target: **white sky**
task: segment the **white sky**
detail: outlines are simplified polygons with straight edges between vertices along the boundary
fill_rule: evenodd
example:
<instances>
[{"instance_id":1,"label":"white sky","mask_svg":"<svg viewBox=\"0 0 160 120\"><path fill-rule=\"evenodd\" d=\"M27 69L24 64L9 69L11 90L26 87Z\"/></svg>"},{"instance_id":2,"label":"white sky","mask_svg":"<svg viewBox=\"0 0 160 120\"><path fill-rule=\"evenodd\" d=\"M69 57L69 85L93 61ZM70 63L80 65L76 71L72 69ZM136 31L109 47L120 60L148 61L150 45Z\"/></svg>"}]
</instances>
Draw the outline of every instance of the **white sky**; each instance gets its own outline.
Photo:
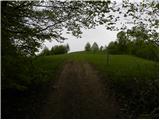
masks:
<instances>
[{"instance_id":1,"label":"white sky","mask_svg":"<svg viewBox=\"0 0 160 120\"><path fill-rule=\"evenodd\" d=\"M47 46L50 50L52 46L66 44L68 43L70 47L70 52L81 51L83 51L86 44L88 41L92 46L93 42L96 42L99 46L103 46L108 45L111 41L115 41L116 40L116 36L118 32L119 31L112 31L106 30L106 27L101 25L102 26L98 26L94 29L83 29L83 33L82 36L81 34L82 38L77 38L69 34L65 34L62 36L69 38L63 42L65 43L60 43L54 40L51 42L47 41L45 42L43 47L46 46Z\"/></svg>"}]
</instances>

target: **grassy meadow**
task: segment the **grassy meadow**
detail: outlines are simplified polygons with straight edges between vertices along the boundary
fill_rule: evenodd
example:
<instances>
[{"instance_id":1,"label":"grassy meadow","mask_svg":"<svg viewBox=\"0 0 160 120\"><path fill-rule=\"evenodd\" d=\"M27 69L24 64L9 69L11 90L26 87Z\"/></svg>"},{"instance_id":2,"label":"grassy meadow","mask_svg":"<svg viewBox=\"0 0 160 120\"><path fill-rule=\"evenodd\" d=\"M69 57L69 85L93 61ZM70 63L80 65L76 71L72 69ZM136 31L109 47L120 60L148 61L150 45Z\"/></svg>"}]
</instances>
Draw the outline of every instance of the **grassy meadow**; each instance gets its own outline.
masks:
<instances>
[{"instance_id":1,"label":"grassy meadow","mask_svg":"<svg viewBox=\"0 0 160 120\"><path fill-rule=\"evenodd\" d=\"M113 80L126 80L131 79L140 80L138 79L145 80L154 80L158 79L158 75L159 73L158 68L159 70L159 66L158 62L151 61L133 56L127 55L109 55L109 57L107 58L107 56L105 53L95 53L97 54L84 52L79 52L77 53L73 53L62 55L48 56L44 56L37 58L37 60L35 62L36 66L40 66L39 67L49 71L52 72L58 69L53 69L55 68L62 63L67 60L79 60L86 61L94 65L98 71L99 71L105 76L109 77ZM108 59L108 63L107 60Z\"/></svg>"},{"instance_id":2,"label":"grassy meadow","mask_svg":"<svg viewBox=\"0 0 160 120\"><path fill-rule=\"evenodd\" d=\"M128 55L109 55L107 58L107 54L103 53L81 52L77 52L75 53L66 54L62 55L48 56L39 57L35 62L36 66L38 66L45 71L46 71L46 75L53 80L54 76L56 76L58 65L59 67L66 61L71 60L86 61L92 65L99 73L102 77L103 81L106 86L110 86L111 96L116 96L121 106L121 111L124 117L129 118L157 118L158 116L158 90L159 82L158 78L159 72L159 66L158 62L156 62Z\"/></svg>"},{"instance_id":3,"label":"grassy meadow","mask_svg":"<svg viewBox=\"0 0 160 120\"><path fill-rule=\"evenodd\" d=\"M102 79L102 82L108 87L109 85L110 96L116 97L120 105L121 115L122 113L123 118L158 118L158 94L159 96L158 90L159 82L158 78L159 70L159 64L160 63L128 55L111 55L107 56L107 54L103 53L81 52L76 52L74 53L67 54L48 56L39 56L32 61L33 66L38 70L34 72L34 80L29 83L31 83L26 91L22 91L22 93L29 91L27 96L21 98L15 98L14 102L21 101L20 106L25 104L25 110L16 111L17 113L27 111L39 106L42 103L38 103L39 105L29 107L28 104L33 104L35 103L34 99L43 99L40 101L44 101L43 100L46 95L49 84L53 84L56 80L59 73L66 61L74 60L79 61L83 61L87 62L93 66L98 72ZM33 99L31 103L26 99ZM14 106L10 106L5 110L9 109ZM13 92L12 95L16 95ZM31 97L26 97L29 95Z\"/></svg>"},{"instance_id":4,"label":"grassy meadow","mask_svg":"<svg viewBox=\"0 0 160 120\"><path fill-rule=\"evenodd\" d=\"M124 117L129 118L137 118L135 117L142 118L157 118L158 116L158 98L159 82L158 78L159 74L159 66L157 62L155 62L129 55L111 55L110 54L108 58L106 54L78 53L72 54L67 56L71 56L71 58L78 60L83 60L87 61L93 65L95 66L95 67L103 77L104 81L104 84L106 84L106 86L110 86L110 89L112 93L111 95L116 96L122 106L121 107L122 113Z\"/></svg>"}]
</instances>

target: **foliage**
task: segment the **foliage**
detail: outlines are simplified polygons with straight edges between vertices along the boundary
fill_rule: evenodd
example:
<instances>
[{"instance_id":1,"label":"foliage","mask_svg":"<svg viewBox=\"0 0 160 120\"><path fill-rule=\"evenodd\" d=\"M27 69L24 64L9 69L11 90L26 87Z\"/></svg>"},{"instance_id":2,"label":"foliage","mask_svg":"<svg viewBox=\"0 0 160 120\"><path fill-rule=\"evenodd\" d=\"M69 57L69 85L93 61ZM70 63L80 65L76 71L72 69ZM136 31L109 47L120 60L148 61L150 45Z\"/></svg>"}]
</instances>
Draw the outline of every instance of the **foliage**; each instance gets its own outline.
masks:
<instances>
[{"instance_id":1,"label":"foliage","mask_svg":"<svg viewBox=\"0 0 160 120\"><path fill-rule=\"evenodd\" d=\"M112 54L131 54L144 58L152 60L158 61L159 57L159 53L158 49L159 47L158 43L157 43L152 40L151 41L150 35L143 26L137 26L139 27L134 27L131 29L127 30L127 32L123 31L119 32L117 35L117 41L113 42L110 43L107 48L108 52Z\"/></svg>"},{"instance_id":2,"label":"foliage","mask_svg":"<svg viewBox=\"0 0 160 120\"><path fill-rule=\"evenodd\" d=\"M27 58L23 56L18 55L14 58L11 56L2 56L2 75L2 89L3 91L10 90L24 91L27 91L33 85L35 85L36 81L38 81L42 78L38 78L41 76L42 72L38 67L33 64L33 59L29 57Z\"/></svg>"},{"instance_id":3,"label":"foliage","mask_svg":"<svg viewBox=\"0 0 160 120\"><path fill-rule=\"evenodd\" d=\"M97 43L95 42L94 42L91 48L92 51L95 52L99 51L99 48Z\"/></svg>"},{"instance_id":4,"label":"foliage","mask_svg":"<svg viewBox=\"0 0 160 120\"><path fill-rule=\"evenodd\" d=\"M31 27L27 26L29 19L27 21L27 16L31 18L31 17L35 17L34 14L35 13L32 8L32 6L34 3L35 2L19 1L12 1L14 2L8 1L3 1L2 4L2 45L2 52L4 53L9 49L5 50L5 47L8 48L9 45L13 45L16 47L16 51L18 51L22 54L27 54L34 55L34 52L36 52L38 47L40 46L40 41L36 41L38 40L36 37L35 33L35 29ZM7 43L7 44L4 43L8 42ZM6 44L8 46L5 46ZM26 20L25 18L26 16Z\"/></svg>"},{"instance_id":5,"label":"foliage","mask_svg":"<svg viewBox=\"0 0 160 120\"><path fill-rule=\"evenodd\" d=\"M75 36L80 36L78 35L82 33L80 29L83 27L88 28L93 28L96 24L95 20L93 21L98 14L101 15L100 6L102 5L104 6L103 10L107 10L109 2L93 2L85 1L87 2L77 1L49 1L45 3L44 1L2 1L2 27L3 31L2 34L3 38L2 41L5 42L4 37L5 35L9 44L13 44L17 49L19 51L23 54L26 55L35 55L35 53L38 49L43 41L47 39L48 40L54 39L58 41L62 41L65 39L62 35L62 31L64 28ZM97 22L101 21L97 18Z\"/></svg>"},{"instance_id":6,"label":"foliage","mask_svg":"<svg viewBox=\"0 0 160 120\"><path fill-rule=\"evenodd\" d=\"M52 54L55 55L60 54L64 54L68 52L69 48L69 47L68 43L66 46L61 45L52 47L51 51L50 52L52 56Z\"/></svg>"},{"instance_id":7,"label":"foliage","mask_svg":"<svg viewBox=\"0 0 160 120\"><path fill-rule=\"evenodd\" d=\"M118 44L118 48L121 52L122 53L126 53L127 52L126 49L127 51L127 46L129 41L125 32L123 31L122 31L118 33L117 36Z\"/></svg>"},{"instance_id":8,"label":"foliage","mask_svg":"<svg viewBox=\"0 0 160 120\"><path fill-rule=\"evenodd\" d=\"M69 44L66 45L66 50L67 52L71 50L70 49Z\"/></svg>"},{"instance_id":9,"label":"foliage","mask_svg":"<svg viewBox=\"0 0 160 120\"><path fill-rule=\"evenodd\" d=\"M92 47L89 42L85 45L85 51L89 51L87 52L92 51L93 53L98 52L102 51L101 52L103 51L103 46L100 47L100 49L98 45L95 41L92 45Z\"/></svg>"},{"instance_id":10,"label":"foliage","mask_svg":"<svg viewBox=\"0 0 160 120\"><path fill-rule=\"evenodd\" d=\"M15 64L12 57L10 60L10 64L14 64L12 68L9 68L12 66L5 66L9 64L3 64L5 68L9 69L11 73L6 76L6 79L9 84L5 84L3 80L2 83L2 110L1 115L2 113L2 118L39 118L39 114L40 106L41 108L44 103L46 97L47 99L48 92L51 87L50 84L55 82L58 71L63 64L65 57L63 56L58 55L54 56L45 56L37 57L36 59L32 60L32 65L31 67L29 63L31 59L28 59L24 58L23 60L19 58ZM19 74L15 74L15 70L20 73ZM14 67L17 66L19 67ZM26 68L25 70L23 69Z\"/></svg>"},{"instance_id":11,"label":"foliage","mask_svg":"<svg viewBox=\"0 0 160 120\"><path fill-rule=\"evenodd\" d=\"M39 55L42 56L52 55L63 54L68 53L68 52L70 49L68 44L66 45L56 45L51 48L51 50L49 50L46 46Z\"/></svg>"},{"instance_id":12,"label":"foliage","mask_svg":"<svg viewBox=\"0 0 160 120\"><path fill-rule=\"evenodd\" d=\"M44 55L45 56L50 54L50 53L49 49L45 46L45 47L40 54L40 55Z\"/></svg>"},{"instance_id":13,"label":"foliage","mask_svg":"<svg viewBox=\"0 0 160 120\"><path fill-rule=\"evenodd\" d=\"M159 13L159 1L157 0L147 1L149 0L143 0L145 1L134 2L128 1L124 1L121 3L117 2L113 2L113 4L111 4L112 9L111 9L114 13L115 14L117 13L119 17L116 17L117 20L116 24L122 24L121 30L125 30L127 28L127 24L133 24L135 26L139 26L143 25L148 30L154 32L155 29L156 31L159 25L158 20L159 16L158 11Z\"/></svg>"},{"instance_id":14,"label":"foliage","mask_svg":"<svg viewBox=\"0 0 160 120\"><path fill-rule=\"evenodd\" d=\"M17 50L23 54L35 55L35 53L41 45L44 40L50 40L53 38L58 41L63 41L64 37L62 36L62 32L65 28L69 34L71 32L73 36L78 36L82 33L81 30L82 27L87 28L93 28L99 24L103 24L107 26L107 29L114 30L114 28L117 28L116 22L121 20L121 16L130 17L133 21L135 25L144 25L145 28L150 28L151 36L155 37L158 32L154 29L158 28L158 16L159 4L157 0L151 1L145 1L138 3L133 3L128 1L124 1L118 5L118 3L109 0L105 1L47 1L49 2L41 1L2 1L2 38L3 43L6 41L10 44L14 45L17 49ZM138 17L143 14L148 17ZM125 28L122 22L122 29ZM3 40L5 36L7 37ZM153 40L157 40L157 38Z\"/></svg>"},{"instance_id":15,"label":"foliage","mask_svg":"<svg viewBox=\"0 0 160 120\"><path fill-rule=\"evenodd\" d=\"M85 45L85 51L90 51L91 50L91 46L89 42Z\"/></svg>"},{"instance_id":16,"label":"foliage","mask_svg":"<svg viewBox=\"0 0 160 120\"><path fill-rule=\"evenodd\" d=\"M113 54L119 54L118 46L118 42L116 41L114 42L110 42L107 48L106 48L108 52L108 53Z\"/></svg>"},{"instance_id":17,"label":"foliage","mask_svg":"<svg viewBox=\"0 0 160 120\"><path fill-rule=\"evenodd\" d=\"M99 49L99 51L101 51L102 53L103 49L103 47L102 45Z\"/></svg>"}]
</instances>

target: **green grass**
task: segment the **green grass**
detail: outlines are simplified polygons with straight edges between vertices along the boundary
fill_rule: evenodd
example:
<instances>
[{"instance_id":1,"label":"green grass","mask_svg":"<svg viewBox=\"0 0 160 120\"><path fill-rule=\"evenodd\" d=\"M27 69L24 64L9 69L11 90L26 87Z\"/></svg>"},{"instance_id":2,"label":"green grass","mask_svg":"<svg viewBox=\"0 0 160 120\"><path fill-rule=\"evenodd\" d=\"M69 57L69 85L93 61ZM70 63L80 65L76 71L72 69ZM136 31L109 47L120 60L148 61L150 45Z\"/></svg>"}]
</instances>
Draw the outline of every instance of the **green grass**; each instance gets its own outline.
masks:
<instances>
[{"instance_id":1,"label":"green grass","mask_svg":"<svg viewBox=\"0 0 160 120\"><path fill-rule=\"evenodd\" d=\"M60 64L62 64L64 60L64 56L62 55L58 55L54 56L45 56L37 58L34 62L35 65L45 70L54 72Z\"/></svg>"},{"instance_id":2,"label":"green grass","mask_svg":"<svg viewBox=\"0 0 160 120\"><path fill-rule=\"evenodd\" d=\"M56 75L58 71L63 64L65 60L65 55L57 55L53 56L43 56L39 57L33 61L35 62L33 63L36 68L37 70L38 68L38 70L37 76L41 78L37 79L36 79L38 83L44 82L48 82L48 81L56 79Z\"/></svg>"},{"instance_id":3,"label":"green grass","mask_svg":"<svg viewBox=\"0 0 160 120\"><path fill-rule=\"evenodd\" d=\"M104 76L109 76L114 80L122 80L130 78L137 79L150 80L154 80L158 79L159 70L158 63L156 62L151 61L136 57L127 55L109 55L109 63L107 63L107 55L105 54L96 54L84 52L76 52L78 53L73 53L61 55L49 56L44 56L37 58L37 59L34 64L45 71L52 72L53 74L57 72L56 71L59 65L60 65L66 60L81 60L86 61L94 65L95 65L96 69L101 72Z\"/></svg>"},{"instance_id":4,"label":"green grass","mask_svg":"<svg viewBox=\"0 0 160 120\"><path fill-rule=\"evenodd\" d=\"M23 65L25 66L21 68L17 74L18 77L23 73L21 78L26 78L22 81L30 81L28 82L23 82L23 84L27 88L26 91L21 90L22 88L18 88L22 92L15 92L12 90L17 88L17 86L10 90L11 94L3 98L3 102L5 105L6 111L4 111L5 115L22 114L26 113L24 112L29 110L32 114L35 108L36 111L43 102L44 98L47 97L48 92L50 88L50 84L54 84L54 83L57 78L62 67L67 60L85 61L91 64L99 73L106 87L109 87L109 91L110 95L116 97L120 106L122 118L158 118L159 114L158 110L159 100L159 83L158 85L159 79L158 77L159 73L159 63L136 57L128 55L109 55L109 63L107 63L107 55L103 53L79 52L74 53L66 54L62 55L46 56L39 56L33 60L33 65L29 65L30 61L27 62L27 59L19 65L25 64ZM18 111L18 108L21 108L21 111ZM23 70L26 66L27 70ZM23 97L15 97L19 95ZM19 81L16 79L18 85Z\"/></svg>"},{"instance_id":5,"label":"green grass","mask_svg":"<svg viewBox=\"0 0 160 120\"><path fill-rule=\"evenodd\" d=\"M56 73L57 75L57 70L62 66L65 61L70 60L84 61L88 62L94 66L97 71L99 71L99 74L102 75L106 82L106 86L109 86L111 90L113 96L117 97L118 100L120 104L122 110L122 114L123 118L157 118L158 116L158 104L159 106L158 97L158 92L159 86L158 84L159 80L158 75L159 77L159 63L157 62L152 61L128 55L109 55L109 61L107 64L107 55L103 53L80 52L75 52L77 53L72 53L68 54L51 56L44 56L40 57L35 61L35 65L37 66L44 71L43 77L44 81L49 79L50 78L55 79ZM45 74L47 76L45 80L44 78Z\"/></svg>"},{"instance_id":6,"label":"green grass","mask_svg":"<svg viewBox=\"0 0 160 120\"><path fill-rule=\"evenodd\" d=\"M83 60L87 61L95 66L95 67L103 76L106 80L106 86L110 86L111 91L114 96L116 96L119 101L121 105L122 112L123 118L158 118L158 106L159 102L158 96L159 92L159 77L158 79L159 73L159 63L140 58L134 56L126 55L109 55L109 63L107 63L107 55L105 54L82 53L74 54L74 53L70 55L70 58L77 60Z\"/></svg>"},{"instance_id":7,"label":"green grass","mask_svg":"<svg viewBox=\"0 0 160 120\"><path fill-rule=\"evenodd\" d=\"M99 54L87 53L84 52L80 53L73 53L67 56L71 59L78 60L85 60L95 65L97 69L105 75L111 75L112 79L122 79L128 77L133 77L136 79L157 79L158 77L159 72L158 71L158 63L156 62L151 61L136 57L127 55L109 55L109 63L107 63L107 55L105 54Z\"/></svg>"}]
</instances>

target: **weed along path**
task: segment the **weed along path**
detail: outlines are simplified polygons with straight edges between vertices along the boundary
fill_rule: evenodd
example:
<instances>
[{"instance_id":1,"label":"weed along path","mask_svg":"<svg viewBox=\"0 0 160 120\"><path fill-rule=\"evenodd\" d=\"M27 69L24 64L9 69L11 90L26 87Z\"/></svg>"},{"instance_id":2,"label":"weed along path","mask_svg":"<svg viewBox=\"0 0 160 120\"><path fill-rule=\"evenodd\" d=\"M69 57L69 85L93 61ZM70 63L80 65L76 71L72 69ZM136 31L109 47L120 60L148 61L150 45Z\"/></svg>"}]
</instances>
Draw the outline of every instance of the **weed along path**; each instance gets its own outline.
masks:
<instances>
[{"instance_id":1,"label":"weed along path","mask_svg":"<svg viewBox=\"0 0 160 120\"><path fill-rule=\"evenodd\" d=\"M44 104L43 109L40 114L42 119L43 118L119 118L118 113L119 115L119 108L114 98L111 98L108 93L108 96L107 94L104 86L100 80L100 79L96 71L97 70L94 70L90 64L84 62L72 61L68 61L64 66L57 82L53 87L53 91L52 91L47 99L46 104Z\"/></svg>"}]
</instances>

